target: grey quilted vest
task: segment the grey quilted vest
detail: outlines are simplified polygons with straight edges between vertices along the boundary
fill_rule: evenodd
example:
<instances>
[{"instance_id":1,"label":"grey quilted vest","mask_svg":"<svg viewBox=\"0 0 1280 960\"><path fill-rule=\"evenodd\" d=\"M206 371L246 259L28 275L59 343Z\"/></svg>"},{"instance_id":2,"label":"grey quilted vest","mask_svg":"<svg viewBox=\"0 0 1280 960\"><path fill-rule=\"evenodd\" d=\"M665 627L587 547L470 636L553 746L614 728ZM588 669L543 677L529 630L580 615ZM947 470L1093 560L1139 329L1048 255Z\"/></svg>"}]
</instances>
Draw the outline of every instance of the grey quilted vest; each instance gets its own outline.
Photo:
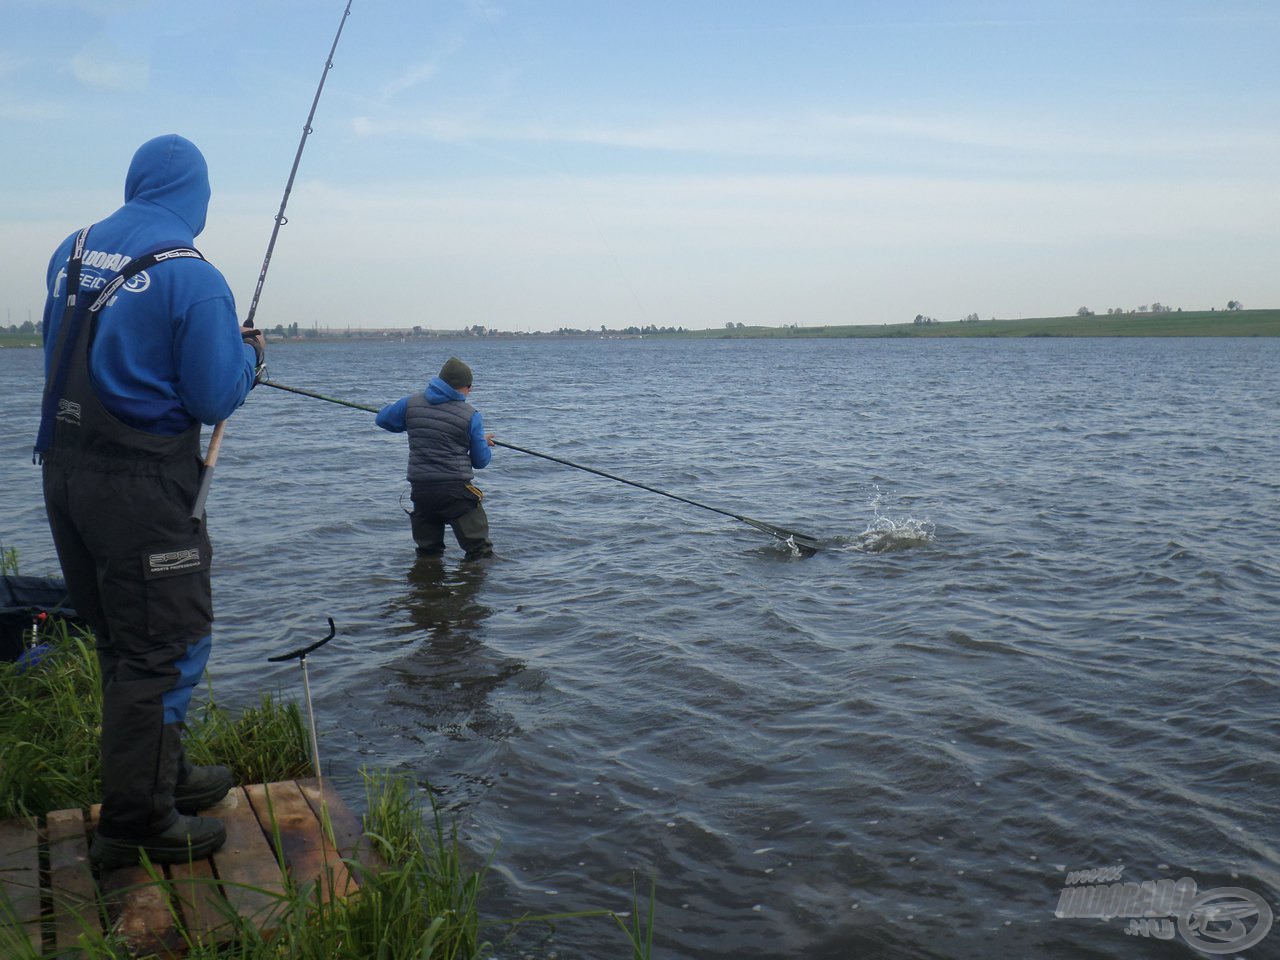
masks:
<instances>
[{"instance_id":1,"label":"grey quilted vest","mask_svg":"<svg viewBox=\"0 0 1280 960\"><path fill-rule=\"evenodd\" d=\"M411 484L450 481L470 481L474 476L470 455L469 427L475 408L463 401L448 401L433 405L422 392L410 396L406 406L405 418L409 442L408 479Z\"/></svg>"}]
</instances>

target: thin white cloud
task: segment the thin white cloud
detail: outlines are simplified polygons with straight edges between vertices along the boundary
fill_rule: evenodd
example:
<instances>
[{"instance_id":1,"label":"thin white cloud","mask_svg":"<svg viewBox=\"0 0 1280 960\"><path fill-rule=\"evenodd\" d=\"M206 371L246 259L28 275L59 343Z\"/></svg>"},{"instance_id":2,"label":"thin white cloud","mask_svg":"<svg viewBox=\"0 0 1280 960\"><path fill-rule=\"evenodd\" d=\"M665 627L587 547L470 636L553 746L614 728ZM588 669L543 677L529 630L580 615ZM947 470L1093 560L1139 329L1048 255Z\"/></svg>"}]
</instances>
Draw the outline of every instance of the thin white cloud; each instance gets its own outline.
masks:
<instances>
[{"instance_id":1,"label":"thin white cloud","mask_svg":"<svg viewBox=\"0 0 1280 960\"><path fill-rule=\"evenodd\" d=\"M5 5L24 6L36 9L45 14L58 10L70 10L77 11L89 18L104 19L126 15L144 15L148 9L155 7L155 0L0 0L0 8Z\"/></svg>"},{"instance_id":2,"label":"thin white cloud","mask_svg":"<svg viewBox=\"0 0 1280 960\"><path fill-rule=\"evenodd\" d=\"M823 113L749 120L699 118L662 123L623 125L561 125L495 122L476 115L417 114L404 112L361 117L356 122L357 133L364 138L413 137L445 142L555 143L602 146L659 153L679 152L731 157L825 159L877 158L881 160L914 152L923 159L937 159L936 150L990 151L1003 167L1016 155L1054 161L1069 158L1169 158L1209 155L1221 158L1221 145L1231 144L1233 153L1274 153L1280 149L1280 133L1268 130L1224 128L1151 133L1132 130L1111 130L1098 125L1084 131L1061 123L1041 124L974 118Z\"/></svg>"},{"instance_id":3,"label":"thin white cloud","mask_svg":"<svg viewBox=\"0 0 1280 960\"><path fill-rule=\"evenodd\" d=\"M631 247L637 257L680 236L711 251L747 247L765 250L823 249L1036 243L1073 244L1145 237L1180 238L1228 233L1263 237L1280 215L1280 202L1267 179L1196 182L1162 179L1135 184L1124 179L1085 183L1025 181L978 181L960 178L884 176L720 177L611 177L565 183L525 179L390 183L358 189L314 180L297 186L294 206L308 211L318 229L345 230L357 224L418 231L420 249L439 243L441 252L478 253L510 242L511 232L529 237L579 234L584 243L597 242L596 226L614 245ZM434 240L421 232L421 223L441 224Z\"/></svg>"},{"instance_id":4,"label":"thin white cloud","mask_svg":"<svg viewBox=\"0 0 1280 960\"><path fill-rule=\"evenodd\" d=\"M476 15L496 25L501 20L505 18L505 9L487 0L467 0L466 6Z\"/></svg>"},{"instance_id":5,"label":"thin white cloud","mask_svg":"<svg viewBox=\"0 0 1280 960\"><path fill-rule=\"evenodd\" d=\"M0 120L27 123L44 123L64 119L74 112L68 103L40 99L32 100L6 92L0 92Z\"/></svg>"},{"instance_id":6,"label":"thin white cloud","mask_svg":"<svg viewBox=\"0 0 1280 960\"><path fill-rule=\"evenodd\" d=\"M971 18L933 18L926 15L910 20L855 20L794 23L789 20L755 25L741 25L730 22L715 29L696 29L688 32L688 36L821 35L855 32L892 31L936 31L1039 28L1059 28L1084 25L1095 27L1130 27L1220 24L1258 24L1275 26L1280 23L1280 11L1239 13L1220 10L1181 16L1170 12L1162 6L1156 14L1117 15L1109 10L1104 15L1095 15L1085 9L1064 7L1060 15L1052 17L1039 16Z\"/></svg>"},{"instance_id":7,"label":"thin white cloud","mask_svg":"<svg viewBox=\"0 0 1280 960\"><path fill-rule=\"evenodd\" d=\"M23 70L27 62L4 52L0 52L0 79Z\"/></svg>"},{"instance_id":8,"label":"thin white cloud","mask_svg":"<svg viewBox=\"0 0 1280 960\"><path fill-rule=\"evenodd\" d=\"M398 76L383 84L379 90L379 98L384 101L390 100L400 94L429 81L440 72L439 64L433 61L413 65Z\"/></svg>"},{"instance_id":9,"label":"thin white cloud","mask_svg":"<svg viewBox=\"0 0 1280 960\"><path fill-rule=\"evenodd\" d=\"M146 89L150 75L149 62L144 58L128 55L112 42L104 38L99 38L82 48L72 60L71 65L74 76L85 87L113 92L138 92Z\"/></svg>"},{"instance_id":10,"label":"thin white cloud","mask_svg":"<svg viewBox=\"0 0 1280 960\"><path fill-rule=\"evenodd\" d=\"M466 41L465 34L459 30L444 39L432 57L426 60L411 64L395 76L381 85L378 90L378 99L384 103L429 82L441 73L444 65L464 48Z\"/></svg>"}]
</instances>

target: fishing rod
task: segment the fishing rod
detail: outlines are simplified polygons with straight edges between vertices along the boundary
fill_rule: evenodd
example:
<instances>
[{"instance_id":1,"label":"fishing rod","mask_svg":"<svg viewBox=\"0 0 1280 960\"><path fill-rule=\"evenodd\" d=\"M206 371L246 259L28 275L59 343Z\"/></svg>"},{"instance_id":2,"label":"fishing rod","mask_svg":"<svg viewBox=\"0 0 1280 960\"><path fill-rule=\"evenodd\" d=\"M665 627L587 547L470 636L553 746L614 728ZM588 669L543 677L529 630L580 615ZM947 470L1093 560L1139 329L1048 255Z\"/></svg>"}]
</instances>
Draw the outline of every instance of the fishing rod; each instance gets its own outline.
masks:
<instances>
[{"instance_id":1,"label":"fishing rod","mask_svg":"<svg viewBox=\"0 0 1280 960\"><path fill-rule=\"evenodd\" d=\"M713 506L651 486L562 458L499 440L493 439L492 444L558 463L641 489L741 521L784 541L806 556L813 554L821 547L820 541L807 535ZM277 389L376 414L380 409L263 379L259 383Z\"/></svg>"},{"instance_id":2,"label":"fishing rod","mask_svg":"<svg viewBox=\"0 0 1280 960\"><path fill-rule=\"evenodd\" d=\"M601 470L495 439L494 444L548 460L661 495L665 497L736 519L774 536L793 546L806 555L817 551L821 545L819 541L809 536L685 497L636 481L627 479Z\"/></svg>"},{"instance_id":3,"label":"fishing rod","mask_svg":"<svg viewBox=\"0 0 1280 960\"><path fill-rule=\"evenodd\" d=\"M253 328L258 304L280 228L288 222L285 212L305 145L312 130L312 125L320 97L329 71L333 65L333 57L350 10L352 0L347 1L330 49L302 133L274 223L252 300L243 326ZM214 428L206 454L199 486L190 514L191 519L198 522L202 516L209 491L227 421L220 421Z\"/></svg>"}]
</instances>

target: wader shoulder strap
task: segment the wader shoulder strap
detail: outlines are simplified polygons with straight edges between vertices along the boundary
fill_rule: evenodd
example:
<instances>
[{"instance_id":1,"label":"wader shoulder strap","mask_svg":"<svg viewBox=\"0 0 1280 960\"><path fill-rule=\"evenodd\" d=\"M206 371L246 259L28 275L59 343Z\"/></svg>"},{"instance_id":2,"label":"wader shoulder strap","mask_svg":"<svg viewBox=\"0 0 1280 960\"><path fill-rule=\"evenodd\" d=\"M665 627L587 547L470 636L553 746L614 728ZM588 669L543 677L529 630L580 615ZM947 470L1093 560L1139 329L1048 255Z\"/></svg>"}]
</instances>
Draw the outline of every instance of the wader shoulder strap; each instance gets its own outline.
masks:
<instances>
[{"instance_id":1,"label":"wader shoulder strap","mask_svg":"<svg viewBox=\"0 0 1280 960\"><path fill-rule=\"evenodd\" d=\"M48 450L51 442L57 403L61 399L73 351L69 348L77 339L80 313L78 306L79 283L85 243L91 227L87 226L80 231L75 239L66 272L66 301L53 351L52 360L49 364L41 410L41 420L31 462L39 463L43 454Z\"/></svg>"},{"instance_id":2,"label":"wader shoulder strap","mask_svg":"<svg viewBox=\"0 0 1280 960\"><path fill-rule=\"evenodd\" d=\"M196 248L183 246L169 248L149 253L131 261L122 268L116 276L101 292L89 308L90 315L95 317L112 298L122 285L135 275L157 264L170 260L185 258L205 259Z\"/></svg>"}]
</instances>

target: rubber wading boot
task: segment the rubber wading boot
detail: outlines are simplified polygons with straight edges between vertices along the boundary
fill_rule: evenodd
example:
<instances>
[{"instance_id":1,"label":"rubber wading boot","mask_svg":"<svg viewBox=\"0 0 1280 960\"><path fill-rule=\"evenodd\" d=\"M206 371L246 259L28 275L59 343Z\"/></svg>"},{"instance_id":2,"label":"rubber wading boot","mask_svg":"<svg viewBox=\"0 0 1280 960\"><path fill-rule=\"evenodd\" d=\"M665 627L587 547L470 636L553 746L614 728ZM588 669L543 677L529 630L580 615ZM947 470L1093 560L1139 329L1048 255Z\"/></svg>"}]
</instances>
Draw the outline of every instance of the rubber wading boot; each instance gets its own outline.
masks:
<instances>
[{"instance_id":1,"label":"rubber wading boot","mask_svg":"<svg viewBox=\"0 0 1280 960\"><path fill-rule=\"evenodd\" d=\"M233 776L228 768L220 765L212 766L199 766L187 764L184 760L174 795L174 805L180 814L194 814L219 802L231 789L235 784Z\"/></svg>"},{"instance_id":2,"label":"rubber wading boot","mask_svg":"<svg viewBox=\"0 0 1280 960\"><path fill-rule=\"evenodd\" d=\"M95 832L90 848L90 861L96 868L107 869L136 865L144 852L152 863L162 864L183 863L204 859L220 848L227 838L222 822L214 818L179 815L173 824L166 830L149 836L132 838L111 838Z\"/></svg>"}]
</instances>

